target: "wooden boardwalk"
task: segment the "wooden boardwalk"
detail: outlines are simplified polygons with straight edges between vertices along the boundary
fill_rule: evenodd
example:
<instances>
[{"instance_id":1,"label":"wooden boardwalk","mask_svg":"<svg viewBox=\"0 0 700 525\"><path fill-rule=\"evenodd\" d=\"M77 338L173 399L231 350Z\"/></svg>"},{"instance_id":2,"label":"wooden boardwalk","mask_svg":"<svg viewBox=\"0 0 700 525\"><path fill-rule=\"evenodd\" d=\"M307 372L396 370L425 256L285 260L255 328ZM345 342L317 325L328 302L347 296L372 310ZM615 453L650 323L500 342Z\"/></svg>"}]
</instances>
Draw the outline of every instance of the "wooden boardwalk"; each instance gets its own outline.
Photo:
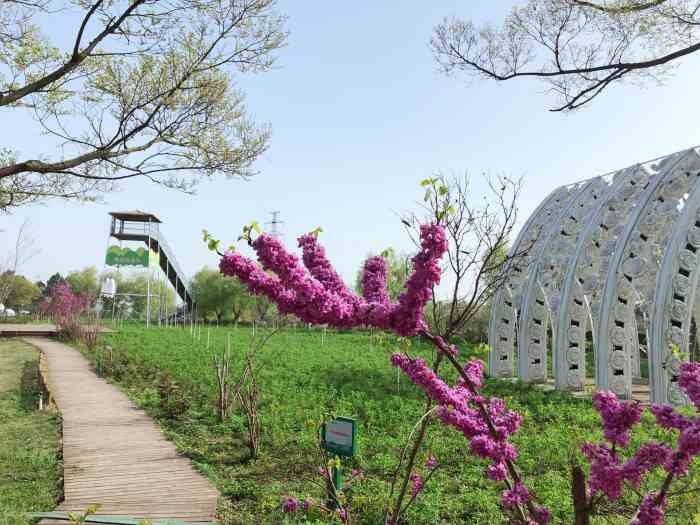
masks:
<instances>
[{"instance_id":1,"label":"wooden boardwalk","mask_svg":"<svg viewBox=\"0 0 700 525\"><path fill-rule=\"evenodd\" d=\"M64 344L44 338L26 337L27 341L37 347L44 353L48 372L48 386L63 418L64 500L56 510L61 511L82 511L90 505L99 504L102 515L198 522L209 522L214 520L219 493L210 482L194 470L189 460L177 454L176 450L150 418L115 387L95 375L86 359L76 350Z\"/></svg>"},{"instance_id":2,"label":"wooden boardwalk","mask_svg":"<svg viewBox=\"0 0 700 525\"><path fill-rule=\"evenodd\" d=\"M58 333L55 325L46 323L44 324L29 324L23 323L19 324L11 323L0 323L0 337L13 337L36 336L42 336L49 337L54 336ZM105 327L101 327L100 332L105 333L109 333L113 331Z\"/></svg>"},{"instance_id":3,"label":"wooden boardwalk","mask_svg":"<svg viewBox=\"0 0 700 525\"><path fill-rule=\"evenodd\" d=\"M56 327L52 324L26 324L4 323L0 323L0 337L36 336L52 336L56 334Z\"/></svg>"}]
</instances>

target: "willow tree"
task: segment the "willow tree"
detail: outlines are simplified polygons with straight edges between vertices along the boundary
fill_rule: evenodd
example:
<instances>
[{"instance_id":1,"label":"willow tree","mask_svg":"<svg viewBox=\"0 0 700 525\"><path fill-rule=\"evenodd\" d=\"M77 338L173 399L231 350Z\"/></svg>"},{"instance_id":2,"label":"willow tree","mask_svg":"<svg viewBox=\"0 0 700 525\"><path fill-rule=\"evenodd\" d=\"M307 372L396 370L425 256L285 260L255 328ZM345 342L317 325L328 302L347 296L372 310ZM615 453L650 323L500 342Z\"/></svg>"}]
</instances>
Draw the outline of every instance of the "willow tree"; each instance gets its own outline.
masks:
<instances>
[{"instance_id":1,"label":"willow tree","mask_svg":"<svg viewBox=\"0 0 700 525\"><path fill-rule=\"evenodd\" d=\"M639 83L649 80L662 81L679 59L700 50L700 2L689 0L619 0L590 2L582 0L531 0L514 8L499 28L488 25L478 26L469 19L447 18L435 28L431 43L435 59L444 72L504 81L520 78L536 78L547 84L557 100L551 111L573 110L589 103L611 86L625 82Z\"/></svg>"},{"instance_id":2,"label":"willow tree","mask_svg":"<svg viewBox=\"0 0 700 525\"><path fill-rule=\"evenodd\" d=\"M17 151L0 147L0 210L49 197L94 199L120 181L135 178L145 178L168 187L190 192L203 176L250 177L254 172L251 164L268 147L269 127L254 123L248 115L236 79L242 73L268 71L273 65L275 51L285 42L284 18L275 12L275 0L2 0L0 4L0 119L3 135L9 137L13 119L34 119L37 133L52 135L60 146L47 152ZM58 19L63 30L71 26L70 46L59 46L51 40Z\"/></svg>"}]
</instances>

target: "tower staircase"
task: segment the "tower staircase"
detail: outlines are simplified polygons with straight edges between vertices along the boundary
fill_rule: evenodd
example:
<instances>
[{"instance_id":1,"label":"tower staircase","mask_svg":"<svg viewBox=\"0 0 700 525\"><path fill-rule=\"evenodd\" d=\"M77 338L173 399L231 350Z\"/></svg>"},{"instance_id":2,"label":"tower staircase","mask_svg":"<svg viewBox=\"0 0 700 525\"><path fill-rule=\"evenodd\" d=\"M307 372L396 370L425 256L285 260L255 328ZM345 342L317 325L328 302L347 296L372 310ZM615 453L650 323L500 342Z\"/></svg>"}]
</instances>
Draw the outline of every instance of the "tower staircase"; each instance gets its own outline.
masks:
<instances>
[{"instance_id":1,"label":"tower staircase","mask_svg":"<svg viewBox=\"0 0 700 525\"><path fill-rule=\"evenodd\" d=\"M152 214L137 210L124 212L110 212L111 219L110 236L120 240L135 241L140 241L145 243L149 249L159 255L159 265L180 298L186 305L188 311L192 312L194 304L193 296L184 274L175 257L173 251L160 231L161 220Z\"/></svg>"}]
</instances>

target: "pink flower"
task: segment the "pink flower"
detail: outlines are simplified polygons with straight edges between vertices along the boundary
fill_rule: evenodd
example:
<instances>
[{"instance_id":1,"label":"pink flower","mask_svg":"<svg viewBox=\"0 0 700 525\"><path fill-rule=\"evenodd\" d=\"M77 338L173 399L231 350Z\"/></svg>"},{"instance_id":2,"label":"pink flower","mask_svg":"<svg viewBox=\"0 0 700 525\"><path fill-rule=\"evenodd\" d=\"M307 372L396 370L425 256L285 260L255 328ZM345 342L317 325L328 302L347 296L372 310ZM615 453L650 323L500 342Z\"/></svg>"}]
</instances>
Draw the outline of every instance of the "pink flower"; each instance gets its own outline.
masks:
<instances>
[{"instance_id":1,"label":"pink flower","mask_svg":"<svg viewBox=\"0 0 700 525\"><path fill-rule=\"evenodd\" d=\"M326 324L333 327L345 329L364 325L392 331L403 336L415 335L425 328L423 309L430 298L433 286L439 283L440 268L437 262L447 248L447 242L441 225L422 225L421 230L421 250L413 259L414 272L407 281L406 290L395 305L384 301L379 285L380 272L374 275L376 285L370 301L359 297L349 291L326 259L325 254L314 238L300 237L299 241L304 251L304 261L309 270L308 274L295 255L288 253L279 240L267 234L260 235L252 244L257 254L260 265L234 252L226 252L220 262L220 271L225 275L238 277L254 295L264 295L277 305L281 313L294 315L303 321L314 324ZM273 271L276 277L267 274Z\"/></svg>"},{"instance_id":2,"label":"pink flower","mask_svg":"<svg viewBox=\"0 0 700 525\"><path fill-rule=\"evenodd\" d=\"M421 251L411 259L413 272L406 282L406 291L399 296L398 307L393 310L390 317L390 325L392 330L400 336L414 336L426 326L423 320L423 309L432 296L432 287L440 283L441 269L438 262L448 248L448 244L443 226L435 224L425 224L420 226Z\"/></svg>"},{"instance_id":3,"label":"pink flower","mask_svg":"<svg viewBox=\"0 0 700 525\"><path fill-rule=\"evenodd\" d=\"M291 513L296 512L299 508L299 503L297 499L288 495L283 501L282 507L283 513Z\"/></svg>"},{"instance_id":4,"label":"pink flower","mask_svg":"<svg viewBox=\"0 0 700 525\"><path fill-rule=\"evenodd\" d=\"M692 425L682 431L678 439L678 451L683 454L686 454L690 456L695 456L700 455L700 419L699 417Z\"/></svg>"},{"instance_id":5,"label":"pink flower","mask_svg":"<svg viewBox=\"0 0 700 525\"><path fill-rule=\"evenodd\" d=\"M501 463L495 463L487 467L487 474L488 478L494 481L504 481L507 477L507 470L505 464Z\"/></svg>"},{"instance_id":6,"label":"pink flower","mask_svg":"<svg viewBox=\"0 0 700 525\"><path fill-rule=\"evenodd\" d=\"M314 499L310 497L306 497L303 502L303 508L304 512L309 512L309 510L313 507L315 503Z\"/></svg>"},{"instance_id":7,"label":"pink flower","mask_svg":"<svg viewBox=\"0 0 700 525\"><path fill-rule=\"evenodd\" d=\"M691 423L689 418L677 412L670 405L652 405L650 408L651 413L655 416L657 422L662 428L669 429L675 429L682 430L688 427Z\"/></svg>"},{"instance_id":8,"label":"pink flower","mask_svg":"<svg viewBox=\"0 0 700 525\"><path fill-rule=\"evenodd\" d=\"M591 463L590 472L588 482L591 494L599 491L605 495L610 502L614 501L622 495L624 477L622 469L619 464L619 459L606 444L595 445L591 443L584 443L581 448L582 452Z\"/></svg>"},{"instance_id":9,"label":"pink flower","mask_svg":"<svg viewBox=\"0 0 700 525\"><path fill-rule=\"evenodd\" d=\"M368 258L365 262L363 269L362 280L362 288L363 296L369 303L376 303L384 305L389 304L389 298L387 290L387 280L388 272L385 259L380 256L374 256Z\"/></svg>"},{"instance_id":10,"label":"pink flower","mask_svg":"<svg viewBox=\"0 0 700 525\"><path fill-rule=\"evenodd\" d=\"M431 470L435 469L437 465L437 461L435 457L431 454L430 454L427 459L425 465L426 469Z\"/></svg>"},{"instance_id":11,"label":"pink flower","mask_svg":"<svg viewBox=\"0 0 700 525\"><path fill-rule=\"evenodd\" d=\"M513 489L506 489L502 494L502 503L504 507L510 508L525 504L530 500L530 494L528 490L520 481L514 484Z\"/></svg>"},{"instance_id":12,"label":"pink flower","mask_svg":"<svg viewBox=\"0 0 700 525\"><path fill-rule=\"evenodd\" d=\"M685 392L698 411L700 411L700 362L689 362L687 363L682 363L680 368L681 372L679 379L679 385Z\"/></svg>"},{"instance_id":13,"label":"pink flower","mask_svg":"<svg viewBox=\"0 0 700 525\"><path fill-rule=\"evenodd\" d=\"M640 421L642 409L638 402L633 402L620 403L614 393L610 392L598 392L593 395L593 403L602 418L605 438L612 443L624 447L628 446L631 428Z\"/></svg>"},{"instance_id":14,"label":"pink flower","mask_svg":"<svg viewBox=\"0 0 700 525\"><path fill-rule=\"evenodd\" d=\"M422 490L424 486L424 480L420 475L416 473L412 473L409 478L412 483L412 498L416 498L417 496Z\"/></svg>"},{"instance_id":15,"label":"pink flower","mask_svg":"<svg viewBox=\"0 0 700 525\"><path fill-rule=\"evenodd\" d=\"M551 513L547 507L536 507L534 510L533 514L532 514L537 524L548 524L551 520Z\"/></svg>"},{"instance_id":16,"label":"pink flower","mask_svg":"<svg viewBox=\"0 0 700 525\"><path fill-rule=\"evenodd\" d=\"M325 250L318 242L317 236L309 234L298 237L298 244L302 249L302 260L311 275L324 285L327 290L341 295L345 295L349 297L353 295L342 280L326 257Z\"/></svg>"},{"instance_id":17,"label":"pink flower","mask_svg":"<svg viewBox=\"0 0 700 525\"><path fill-rule=\"evenodd\" d=\"M454 345L449 344L440 336L435 336L433 340L437 347L440 351L451 355L456 358L459 354L459 349Z\"/></svg>"},{"instance_id":18,"label":"pink flower","mask_svg":"<svg viewBox=\"0 0 700 525\"><path fill-rule=\"evenodd\" d=\"M654 442L650 442L641 446L632 458L627 461L622 468L622 477L627 480L635 487L639 487L643 477L647 473L657 466L666 464L672 454L672 449L666 445Z\"/></svg>"},{"instance_id":19,"label":"pink flower","mask_svg":"<svg viewBox=\"0 0 700 525\"><path fill-rule=\"evenodd\" d=\"M67 282L60 282L51 287L49 294L42 302L40 306L41 311L49 315L57 326L59 330L64 331L73 328L78 322L81 315L87 312L93 299L91 295L85 292L75 294Z\"/></svg>"},{"instance_id":20,"label":"pink flower","mask_svg":"<svg viewBox=\"0 0 700 525\"><path fill-rule=\"evenodd\" d=\"M476 359L472 359L468 361L464 368L465 375L466 375L474 388L479 388L482 386L482 382L484 366L484 362L480 360ZM460 378L459 383L461 384L464 380Z\"/></svg>"},{"instance_id":21,"label":"pink flower","mask_svg":"<svg viewBox=\"0 0 700 525\"><path fill-rule=\"evenodd\" d=\"M659 502L656 502L657 494L652 492L644 496L644 497L635 518L630 523L630 525L663 525L665 522L664 510L665 498L661 498Z\"/></svg>"},{"instance_id":22,"label":"pink flower","mask_svg":"<svg viewBox=\"0 0 700 525\"><path fill-rule=\"evenodd\" d=\"M344 508L338 508L337 511L336 511L341 522L342 523L347 523L348 519L348 513L346 509Z\"/></svg>"},{"instance_id":23,"label":"pink flower","mask_svg":"<svg viewBox=\"0 0 700 525\"><path fill-rule=\"evenodd\" d=\"M492 436L487 423L479 409L470 405L479 398L470 391L471 387L460 381L456 387L452 388L441 380L427 365L423 359L418 358L412 359L403 354L394 353L391 358L393 364L401 368L411 381L425 391L428 396L439 404L436 414L445 425L454 427L470 440L470 450L477 456L491 460L496 465L502 465L488 469L486 474L493 479L503 480L507 476L503 465L504 461L513 461L517 456L516 448L507 440L510 434L517 431L522 418L519 414L505 409L505 402L494 397L486 404L480 400L497 434ZM480 385L483 364L479 362L470 362L464 369L473 385Z\"/></svg>"}]
</instances>

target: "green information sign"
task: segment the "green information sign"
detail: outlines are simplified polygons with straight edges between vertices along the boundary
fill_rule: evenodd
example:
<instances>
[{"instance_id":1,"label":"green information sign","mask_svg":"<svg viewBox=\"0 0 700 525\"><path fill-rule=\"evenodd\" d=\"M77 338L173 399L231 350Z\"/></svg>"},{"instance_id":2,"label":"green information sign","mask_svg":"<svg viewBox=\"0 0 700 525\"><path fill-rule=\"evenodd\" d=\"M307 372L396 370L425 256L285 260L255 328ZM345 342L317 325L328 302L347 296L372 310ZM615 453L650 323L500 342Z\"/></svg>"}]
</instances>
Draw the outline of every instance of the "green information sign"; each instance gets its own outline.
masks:
<instances>
[{"instance_id":1,"label":"green information sign","mask_svg":"<svg viewBox=\"0 0 700 525\"><path fill-rule=\"evenodd\" d=\"M337 417L337 418L324 424L321 430L322 443L324 448L332 453L340 456L351 457L356 453L356 433L357 435L356 422L354 419L345 417Z\"/></svg>"},{"instance_id":2,"label":"green information sign","mask_svg":"<svg viewBox=\"0 0 700 525\"><path fill-rule=\"evenodd\" d=\"M148 250L144 247L140 247L134 250L127 248L122 248L118 246L110 246L107 251L105 260L105 264L111 266L134 266L149 267L149 262L153 265L157 265L158 261L158 255L153 252Z\"/></svg>"}]
</instances>

